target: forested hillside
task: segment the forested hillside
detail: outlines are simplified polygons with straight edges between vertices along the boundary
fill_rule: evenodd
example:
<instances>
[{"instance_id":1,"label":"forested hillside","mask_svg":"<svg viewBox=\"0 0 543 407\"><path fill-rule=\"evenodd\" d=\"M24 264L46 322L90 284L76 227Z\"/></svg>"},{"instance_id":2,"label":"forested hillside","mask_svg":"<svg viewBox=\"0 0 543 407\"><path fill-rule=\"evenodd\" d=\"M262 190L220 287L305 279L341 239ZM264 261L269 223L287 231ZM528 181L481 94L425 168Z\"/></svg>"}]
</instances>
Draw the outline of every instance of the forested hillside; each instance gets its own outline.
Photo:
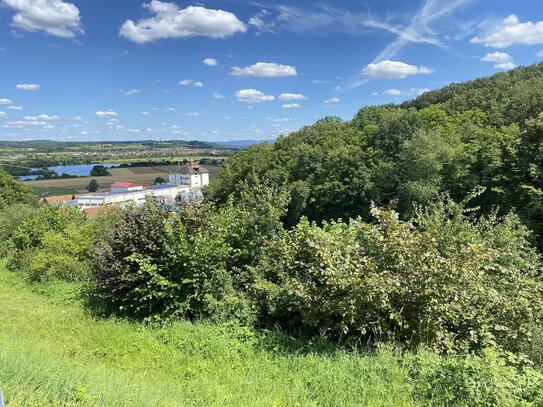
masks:
<instances>
[{"instance_id":1,"label":"forested hillside","mask_svg":"<svg viewBox=\"0 0 543 407\"><path fill-rule=\"evenodd\" d=\"M10 405L34 405L46 398L51 404L94 405L98 403L148 405L184 403L198 405L380 405L388 405L543 406L543 280L542 275L543 217L543 103L532 94L541 90L543 64L430 93L402 106L391 105L362 108L350 122L327 117L271 144L254 145L232 157L207 192L207 200L169 204L150 199L143 204L106 210L93 219L77 208L38 205L24 184L0 170L0 256L0 308L8 310L6 335L0 335L0 377ZM152 376L152 393L140 386ZM530 107L516 109L518 99ZM375 378L386 378L384 387Z\"/></svg>"},{"instance_id":2,"label":"forested hillside","mask_svg":"<svg viewBox=\"0 0 543 407\"><path fill-rule=\"evenodd\" d=\"M485 190L469 204L487 214L496 209L503 213L515 209L525 224L534 231L540 248L543 244L543 180L542 176L543 140L543 63L425 93L416 99L402 104L364 107L349 121L328 117L278 140L274 145L264 144L250 147L231 160L209 191L210 197L217 202L224 202L230 194L236 194L241 184L249 174L254 174L268 185L286 188L291 196L286 223L294 226L303 215L317 221L360 216L369 220L371 201L380 206L394 205L405 220L413 215L415 206L435 200L444 192L460 202L477 187Z\"/></svg>"}]
</instances>

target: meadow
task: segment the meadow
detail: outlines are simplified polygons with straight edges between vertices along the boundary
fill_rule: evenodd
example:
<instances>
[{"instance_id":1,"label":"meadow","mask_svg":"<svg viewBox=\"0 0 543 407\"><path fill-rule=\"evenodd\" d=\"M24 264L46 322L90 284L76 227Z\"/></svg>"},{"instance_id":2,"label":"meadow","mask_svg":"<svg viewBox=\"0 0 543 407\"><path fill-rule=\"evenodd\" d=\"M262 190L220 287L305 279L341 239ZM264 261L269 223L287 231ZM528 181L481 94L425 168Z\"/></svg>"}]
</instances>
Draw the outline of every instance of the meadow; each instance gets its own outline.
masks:
<instances>
[{"instance_id":1,"label":"meadow","mask_svg":"<svg viewBox=\"0 0 543 407\"><path fill-rule=\"evenodd\" d=\"M322 344L306 345L276 333L258 334L251 330L230 325L216 325L205 323L177 322L169 326L152 328L135 322L94 318L85 311L79 299L79 286L65 283L31 286L17 274L5 270L4 264L0 262L0 307L4 314L0 334L0 383L8 406L89 406L104 405L113 406L335 406L340 405L403 406L420 405L413 399L413 385L410 381L408 363L388 350L374 355L356 355Z\"/></svg>"}]
</instances>

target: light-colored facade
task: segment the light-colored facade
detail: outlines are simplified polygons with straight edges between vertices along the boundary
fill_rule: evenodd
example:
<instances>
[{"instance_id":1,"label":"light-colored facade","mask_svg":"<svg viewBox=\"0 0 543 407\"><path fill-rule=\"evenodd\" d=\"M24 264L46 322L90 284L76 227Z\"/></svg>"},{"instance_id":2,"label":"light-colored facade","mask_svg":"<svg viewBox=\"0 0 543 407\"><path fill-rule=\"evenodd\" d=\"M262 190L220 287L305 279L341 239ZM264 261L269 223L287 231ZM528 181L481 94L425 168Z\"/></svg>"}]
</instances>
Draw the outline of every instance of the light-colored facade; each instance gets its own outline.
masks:
<instances>
[{"instance_id":1,"label":"light-colored facade","mask_svg":"<svg viewBox=\"0 0 543 407\"><path fill-rule=\"evenodd\" d=\"M193 162L191 162L179 168L177 172L169 174L169 183L173 185L186 186L195 189L199 189L208 185L209 183L209 171L205 168Z\"/></svg>"},{"instance_id":2,"label":"light-colored facade","mask_svg":"<svg viewBox=\"0 0 543 407\"><path fill-rule=\"evenodd\" d=\"M185 195L189 200L191 192L190 188L174 185L158 185L148 189L143 188L135 190L120 192L113 192L87 194L76 197L77 205L82 210L95 207L116 206L125 206L131 204L142 205L145 201L147 197L153 198L165 203L174 203L179 195L182 200Z\"/></svg>"}]
</instances>

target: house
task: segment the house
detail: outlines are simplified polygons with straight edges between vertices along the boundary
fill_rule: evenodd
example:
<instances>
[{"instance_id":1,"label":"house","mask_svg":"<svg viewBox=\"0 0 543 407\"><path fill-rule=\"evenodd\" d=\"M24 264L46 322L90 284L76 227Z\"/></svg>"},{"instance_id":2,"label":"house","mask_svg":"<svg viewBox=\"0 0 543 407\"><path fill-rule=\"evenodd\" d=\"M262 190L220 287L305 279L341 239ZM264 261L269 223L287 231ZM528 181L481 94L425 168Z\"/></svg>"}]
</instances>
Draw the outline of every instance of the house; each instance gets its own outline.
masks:
<instances>
[{"instance_id":1,"label":"house","mask_svg":"<svg viewBox=\"0 0 543 407\"><path fill-rule=\"evenodd\" d=\"M176 185L188 187L192 189L199 189L209 184L209 172L206 168L201 166L197 162L192 161L179 167L178 171L174 173L169 173L169 184Z\"/></svg>"}]
</instances>

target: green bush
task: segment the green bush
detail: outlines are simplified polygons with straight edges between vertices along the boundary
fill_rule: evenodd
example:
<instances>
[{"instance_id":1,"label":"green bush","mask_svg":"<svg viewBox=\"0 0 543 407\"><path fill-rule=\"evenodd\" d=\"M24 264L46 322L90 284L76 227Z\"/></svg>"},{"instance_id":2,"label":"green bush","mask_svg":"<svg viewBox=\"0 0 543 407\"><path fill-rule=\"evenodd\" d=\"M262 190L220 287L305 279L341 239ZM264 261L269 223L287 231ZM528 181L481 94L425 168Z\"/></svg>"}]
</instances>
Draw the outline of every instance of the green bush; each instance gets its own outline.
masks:
<instances>
[{"instance_id":1,"label":"green bush","mask_svg":"<svg viewBox=\"0 0 543 407\"><path fill-rule=\"evenodd\" d=\"M423 404L465 406L509 406L532 405L537 406L543 404L543 373L533 368L528 360L509 353L505 353L493 348L483 349L482 355L452 355L444 358L429 352L419 352L414 356L412 374L415 382L414 393L417 399Z\"/></svg>"},{"instance_id":2,"label":"green bush","mask_svg":"<svg viewBox=\"0 0 543 407\"><path fill-rule=\"evenodd\" d=\"M95 231L93 226L82 212L76 209L47 206L42 206L23 218L10 236L8 263L10 268L24 272L29 279L44 281L54 279L61 279L71 281L80 281L89 278L89 258L88 253L95 241Z\"/></svg>"},{"instance_id":3,"label":"green bush","mask_svg":"<svg viewBox=\"0 0 543 407\"><path fill-rule=\"evenodd\" d=\"M356 219L349 223L331 222L318 226L304 220L285 237L270 243L255 271L259 277L255 285L255 293L264 305L263 313L268 324L279 323L283 326L310 335L327 334L333 337L362 340L370 342L392 341L413 346L425 344L439 351L455 349L478 349L495 342L510 350L515 350L521 342L530 340L532 322L542 315L542 287L531 279L539 270L539 257L527 241L529 234L514 215L498 218L494 216L477 220L462 210L461 206L450 202L436 205L418 215L416 225L400 221L394 211L373 209L377 221L372 225Z\"/></svg>"},{"instance_id":4,"label":"green bush","mask_svg":"<svg viewBox=\"0 0 543 407\"><path fill-rule=\"evenodd\" d=\"M35 211L35 207L25 204L13 204L15 205L8 206L0 210L0 255L4 256L7 254L10 240L12 235L22 221L29 216Z\"/></svg>"},{"instance_id":5,"label":"green bush","mask_svg":"<svg viewBox=\"0 0 543 407\"><path fill-rule=\"evenodd\" d=\"M266 241L283 232L280 219L286 204L286 194L272 190L258 183L242 189L239 200L231 200L223 208L213 209L201 203L182 205L178 214L167 213L151 200L143 206L128 208L110 236L102 241L95 253L96 273L98 284L97 295L109 311L137 318L164 319L178 317L198 318L206 317L218 320L235 319L247 322L253 320L253 307L249 299L248 292L252 282L249 266L256 264ZM249 193L249 188L254 188L255 194Z\"/></svg>"}]
</instances>

